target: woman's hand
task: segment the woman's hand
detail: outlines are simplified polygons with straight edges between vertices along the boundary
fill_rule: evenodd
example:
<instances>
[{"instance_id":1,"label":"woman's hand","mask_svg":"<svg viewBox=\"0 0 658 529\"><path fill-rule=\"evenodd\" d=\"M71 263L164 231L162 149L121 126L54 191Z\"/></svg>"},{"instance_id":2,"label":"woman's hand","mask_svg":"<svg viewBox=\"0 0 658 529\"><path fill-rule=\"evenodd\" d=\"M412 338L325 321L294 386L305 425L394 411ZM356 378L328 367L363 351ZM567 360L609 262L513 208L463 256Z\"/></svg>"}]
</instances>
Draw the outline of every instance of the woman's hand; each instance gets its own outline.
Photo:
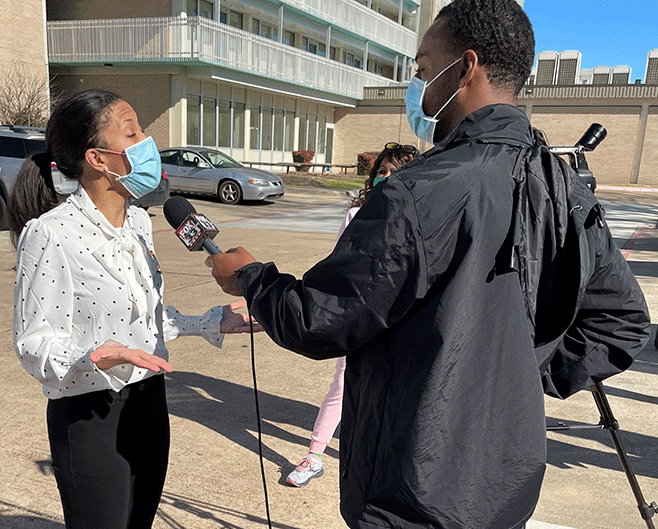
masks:
<instances>
[{"instance_id":1,"label":"woman's hand","mask_svg":"<svg viewBox=\"0 0 658 529\"><path fill-rule=\"evenodd\" d=\"M247 314L233 312L234 310L245 307L245 300L240 300L223 307L223 313L220 325L220 332L224 334L237 333L243 333L250 332L249 317ZM263 328L252 319L254 332L262 332Z\"/></svg>"},{"instance_id":2,"label":"woman's hand","mask_svg":"<svg viewBox=\"0 0 658 529\"><path fill-rule=\"evenodd\" d=\"M118 342L112 340L108 340L91 353L90 359L99 369L104 370L123 364L131 364L137 367L148 369L158 373L161 369L167 372L172 372L173 368L168 362L161 358L139 349L131 349Z\"/></svg>"}]
</instances>

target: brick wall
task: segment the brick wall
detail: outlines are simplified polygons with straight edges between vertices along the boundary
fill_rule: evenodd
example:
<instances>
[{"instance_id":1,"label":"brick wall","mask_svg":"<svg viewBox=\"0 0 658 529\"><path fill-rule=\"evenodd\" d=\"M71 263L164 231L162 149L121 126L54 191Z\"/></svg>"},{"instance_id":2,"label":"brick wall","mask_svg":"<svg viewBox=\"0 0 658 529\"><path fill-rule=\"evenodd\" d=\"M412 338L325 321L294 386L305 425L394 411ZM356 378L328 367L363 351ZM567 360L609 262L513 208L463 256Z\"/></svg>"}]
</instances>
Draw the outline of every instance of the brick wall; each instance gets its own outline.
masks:
<instances>
[{"instance_id":1,"label":"brick wall","mask_svg":"<svg viewBox=\"0 0 658 529\"><path fill-rule=\"evenodd\" d=\"M653 106L649 108L649 114L647 117L647 124L639 172L639 183L646 186L658 187L658 106Z\"/></svg>"},{"instance_id":2,"label":"brick wall","mask_svg":"<svg viewBox=\"0 0 658 529\"><path fill-rule=\"evenodd\" d=\"M334 163L341 164L347 164L356 163L358 154L367 151L381 151L385 143L394 141L403 144L411 144L420 149L420 141L413 135L408 124L404 104L377 107L371 106L352 108L338 108L335 113Z\"/></svg>"},{"instance_id":3,"label":"brick wall","mask_svg":"<svg viewBox=\"0 0 658 529\"><path fill-rule=\"evenodd\" d=\"M56 79L56 90L63 92L63 97L85 89L97 88L116 92L131 105L137 114L140 125L144 130L146 134L152 136L159 148L170 147L170 121L171 83L169 75L154 75L142 76L120 75L59 75Z\"/></svg>"},{"instance_id":4,"label":"brick wall","mask_svg":"<svg viewBox=\"0 0 658 529\"><path fill-rule=\"evenodd\" d=\"M43 17L43 0L0 0L0 76L8 72L12 72L17 65L25 68L27 73L44 79L47 75L45 43L45 29Z\"/></svg>"},{"instance_id":5,"label":"brick wall","mask_svg":"<svg viewBox=\"0 0 658 529\"><path fill-rule=\"evenodd\" d=\"M627 185L633 182L635 169L638 185L646 187L658 187L658 104L650 106L639 171L634 168L637 140L641 122L642 103L636 101L618 101L598 104L579 104L573 101L562 103L533 103L531 110L531 124L546 133L551 145L569 146L577 142L592 122L601 123L608 132L607 137L595 151L586 154L587 161L599 185ZM388 140L417 145L421 151L426 147L413 136L407 123L403 101L399 99L380 100L365 100L357 108L340 108L335 111L334 163L355 163L357 153L380 150ZM525 102L520 100L522 109Z\"/></svg>"},{"instance_id":6,"label":"brick wall","mask_svg":"<svg viewBox=\"0 0 658 529\"><path fill-rule=\"evenodd\" d=\"M598 185L618 185L629 184L631 180L636 140L640 116L640 107L578 107L532 106L531 125L544 131L551 145L571 146L578 140L593 121L602 124L608 132L606 139L593 152L585 154L588 164L596 179Z\"/></svg>"}]
</instances>

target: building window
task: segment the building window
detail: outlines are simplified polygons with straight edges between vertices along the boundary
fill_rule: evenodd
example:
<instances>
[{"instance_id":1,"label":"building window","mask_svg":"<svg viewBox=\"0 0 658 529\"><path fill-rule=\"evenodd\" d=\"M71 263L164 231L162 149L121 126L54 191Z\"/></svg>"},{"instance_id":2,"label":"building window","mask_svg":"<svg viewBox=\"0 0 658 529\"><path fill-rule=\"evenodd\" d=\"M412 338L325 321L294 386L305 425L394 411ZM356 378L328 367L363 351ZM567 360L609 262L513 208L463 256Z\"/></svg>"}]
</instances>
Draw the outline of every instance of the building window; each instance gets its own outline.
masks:
<instances>
[{"instance_id":1,"label":"building window","mask_svg":"<svg viewBox=\"0 0 658 529\"><path fill-rule=\"evenodd\" d=\"M219 130L218 147L230 147L231 127L231 119L230 115L231 111L230 105L230 101L226 100L218 100L218 120Z\"/></svg>"},{"instance_id":2,"label":"building window","mask_svg":"<svg viewBox=\"0 0 658 529\"><path fill-rule=\"evenodd\" d=\"M335 61L337 60L338 52L337 48L332 46L330 48L330 59Z\"/></svg>"},{"instance_id":3,"label":"building window","mask_svg":"<svg viewBox=\"0 0 658 529\"><path fill-rule=\"evenodd\" d=\"M202 144L205 146L216 146L216 123L215 116L216 118L215 98L203 98L203 140Z\"/></svg>"},{"instance_id":4,"label":"building window","mask_svg":"<svg viewBox=\"0 0 658 529\"><path fill-rule=\"evenodd\" d=\"M294 151L294 128L295 116L294 112L290 111L285 111L285 151Z\"/></svg>"},{"instance_id":5,"label":"building window","mask_svg":"<svg viewBox=\"0 0 658 529\"><path fill-rule=\"evenodd\" d=\"M343 51L343 58L342 62L350 66L354 66L354 55L345 51Z\"/></svg>"},{"instance_id":6,"label":"building window","mask_svg":"<svg viewBox=\"0 0 658 529\"><path fill-rule=\"evenodd\" d=\"M307 122L308 118L306 114L301 114L299 117L299 124L298 147L299 150L307 150Z\"/></svg>"},{"instance_id":7,"label":"building window","mask_svg":"<svg viewBox=\"0 0 658 529\"><path fill-rule=\"evenodd\" d=\"M250 106L250 149L260 149L260 106Z\"/></svg>"},{"instance_id":8,"label":"building window","mask_svg":"<svg viewBox=\"0 0 658 529\"><path fill-rule=\"evenodd\" d=\"M273 126L272 122L273 118L273 108L262 108L262 150L268 151L272 149L272 138Z\"/></svg>"},{"instance_id":9,"label":"building window","mask_svg":"<svg viewBox=\"0 0 658 529\"><path fill-rule=\"evenodd\" d=\"M284 30L283 39L283 43L290 46L295 46L295 36L294 32L288 30Z\"/></svg>"},{"instance_id":10,"label":"building window","mask_svg":"<svg viewBox=\"0 0 658 529\"><path fill-rule=\"evenodd\" d=\"M200 114L201 100L200 96L192 95L188 95L187 100L187 144L200 144Z\"/></svg>"},{"instance_id":11,"label":"building window","mask_svg":"<svg viewBox=\"0 0 658 529\"><path fill-rule=\"evenodd\" d=\"M201 16L210 19L214 19L214 4L207 0L187 0L187 16Z\"/></svg>"},{"instance_id":12,"label":"building window","mask_svg":"<svg viewBox=\"0 0 658 529\"><path fill-rule=\"evenodd\" d=\"M259 20L254 18L252 21L252 33L256 34L272 40L278 41L278 27L269 24L263 23Z\"/></svg>"},{"instance_id":13,"label":"building window","mask_svg":"<svg viewBox=\"0 0 658 529\"><path fill-rule=\"evenodd\" d=\"M308 116L308 134L307 149L312 151L317 152L317 146L316 142L317 138L317 116Z\"/></svg>"},{"instance_id":14,"label":"building window","mask_svg":"<svg viewBox=\"0 0 658 529\"><path fill-rule=\"evenodd\" d=\"M275 151L283 151L284 143L284 111L280 109L275 109L274 112L274 147L273 145Z\"/></svg>"},{"instance_id":15,"label":"building window","mask_svg":"<svg viewBox=\"0 0 658 529\"><path fill-rule=\"evenodd\" d=\"M229 11L229 25L236 28L241 29L243 29L243 14L238 12L233 11Z\"/></svg>"},{"instance_id":16,"label":"building window","mask_svg":"<svg viewBox=\"0 0 658 529\"><path fill-rule=\"evenodd\" d=\"M244 148L245 118L245 104L240 102L233 102L233 107L232 148Z\"/></svg>"},{"instance_id":17,"label":"building window","mask_svg":"<svg viewBox=\"0 0 658 529\"><path fill-rule=\"evenodd\" d=\"M326 56L326 45L316 40L310 39L307 37L303 37L302 44L302 50L324 57Z\"/></svg>"},{"instance_id":18,"label":"building window","mask_svg":"<svg viewBox=\"0 0 658 529\"><path fill-rule=\"evenodd\" d=\"M326 134L326 119L322 118L319 122L318 135L318 141L317 150L318 154L325 154Z\"/></svg>"}]
</instances>

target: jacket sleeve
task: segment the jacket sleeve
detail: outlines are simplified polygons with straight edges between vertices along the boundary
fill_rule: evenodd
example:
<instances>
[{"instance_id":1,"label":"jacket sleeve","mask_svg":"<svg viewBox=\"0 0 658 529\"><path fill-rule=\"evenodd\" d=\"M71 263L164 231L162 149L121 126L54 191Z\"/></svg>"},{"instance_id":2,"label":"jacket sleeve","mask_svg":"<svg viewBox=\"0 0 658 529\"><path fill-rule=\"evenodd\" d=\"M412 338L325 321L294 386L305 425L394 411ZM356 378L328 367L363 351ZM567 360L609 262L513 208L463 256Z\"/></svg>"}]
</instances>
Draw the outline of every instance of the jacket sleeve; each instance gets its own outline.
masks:
<instances>
[{"instance_id":1,"label":"jacket sleeve","mask_svg":"<svg viewBox=\"0 0 658 529\"><path fill-rule=\"evenodd\" d=\"M617 247L607 226L600 228L596 224L587 230L588 254L592 270L576 318L565 334L552 359L548 369L543 375L545 392L553 397L566 398L572 394L629 368L635 358L643 349L650 337L650 318L643 293L627 262Z\"/></svg>"},{"instance_id":2,"label":"jacket sleeve","mask_svg":"<svg viewBox=\"0 0 658 529\"><path fill-rule=\"evenodd\" d=\"M252 314L273 340L283 347L315 359L344 356L357 349L384 330L394 325L427 290L425 254L414 204L409 192L398 179L379 186L344 231L330 256L314 266L300 279L281 273L273 263L254 263L241 269L238 279L239 288L244 295Z\"/></svg>"}]
</instances>

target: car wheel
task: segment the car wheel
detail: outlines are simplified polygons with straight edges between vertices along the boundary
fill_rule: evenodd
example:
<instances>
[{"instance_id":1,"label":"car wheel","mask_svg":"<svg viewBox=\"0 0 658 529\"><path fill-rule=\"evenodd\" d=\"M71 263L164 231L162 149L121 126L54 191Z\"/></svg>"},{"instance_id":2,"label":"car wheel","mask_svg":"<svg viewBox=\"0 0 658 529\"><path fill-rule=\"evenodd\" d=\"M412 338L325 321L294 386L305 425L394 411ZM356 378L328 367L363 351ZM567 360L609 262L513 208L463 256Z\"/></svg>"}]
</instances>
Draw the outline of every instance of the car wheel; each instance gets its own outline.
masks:
<instances>
[{"instance_id":1,"label":"car wheel","mask_svg":"<svg viewBox=\"0 0 658 529\"><path fill-rule=\"evenodd\" d=\"M8 210L4 197L0 196L0 230L5 230L9 229L9 225Z\"/></svg>"},{"instance_id":2,"label":"car wheel","mask_svg":"<svg viewBox=\"0 0 658 529\"><path fill-rule=\"evenodd\" d=\"M240 201L242 194L240 186L234 181L227 180L220 185L218 191L218 196L219 200L223 203L232 205L237 203Z\"/></svg>"}]
</instances>

